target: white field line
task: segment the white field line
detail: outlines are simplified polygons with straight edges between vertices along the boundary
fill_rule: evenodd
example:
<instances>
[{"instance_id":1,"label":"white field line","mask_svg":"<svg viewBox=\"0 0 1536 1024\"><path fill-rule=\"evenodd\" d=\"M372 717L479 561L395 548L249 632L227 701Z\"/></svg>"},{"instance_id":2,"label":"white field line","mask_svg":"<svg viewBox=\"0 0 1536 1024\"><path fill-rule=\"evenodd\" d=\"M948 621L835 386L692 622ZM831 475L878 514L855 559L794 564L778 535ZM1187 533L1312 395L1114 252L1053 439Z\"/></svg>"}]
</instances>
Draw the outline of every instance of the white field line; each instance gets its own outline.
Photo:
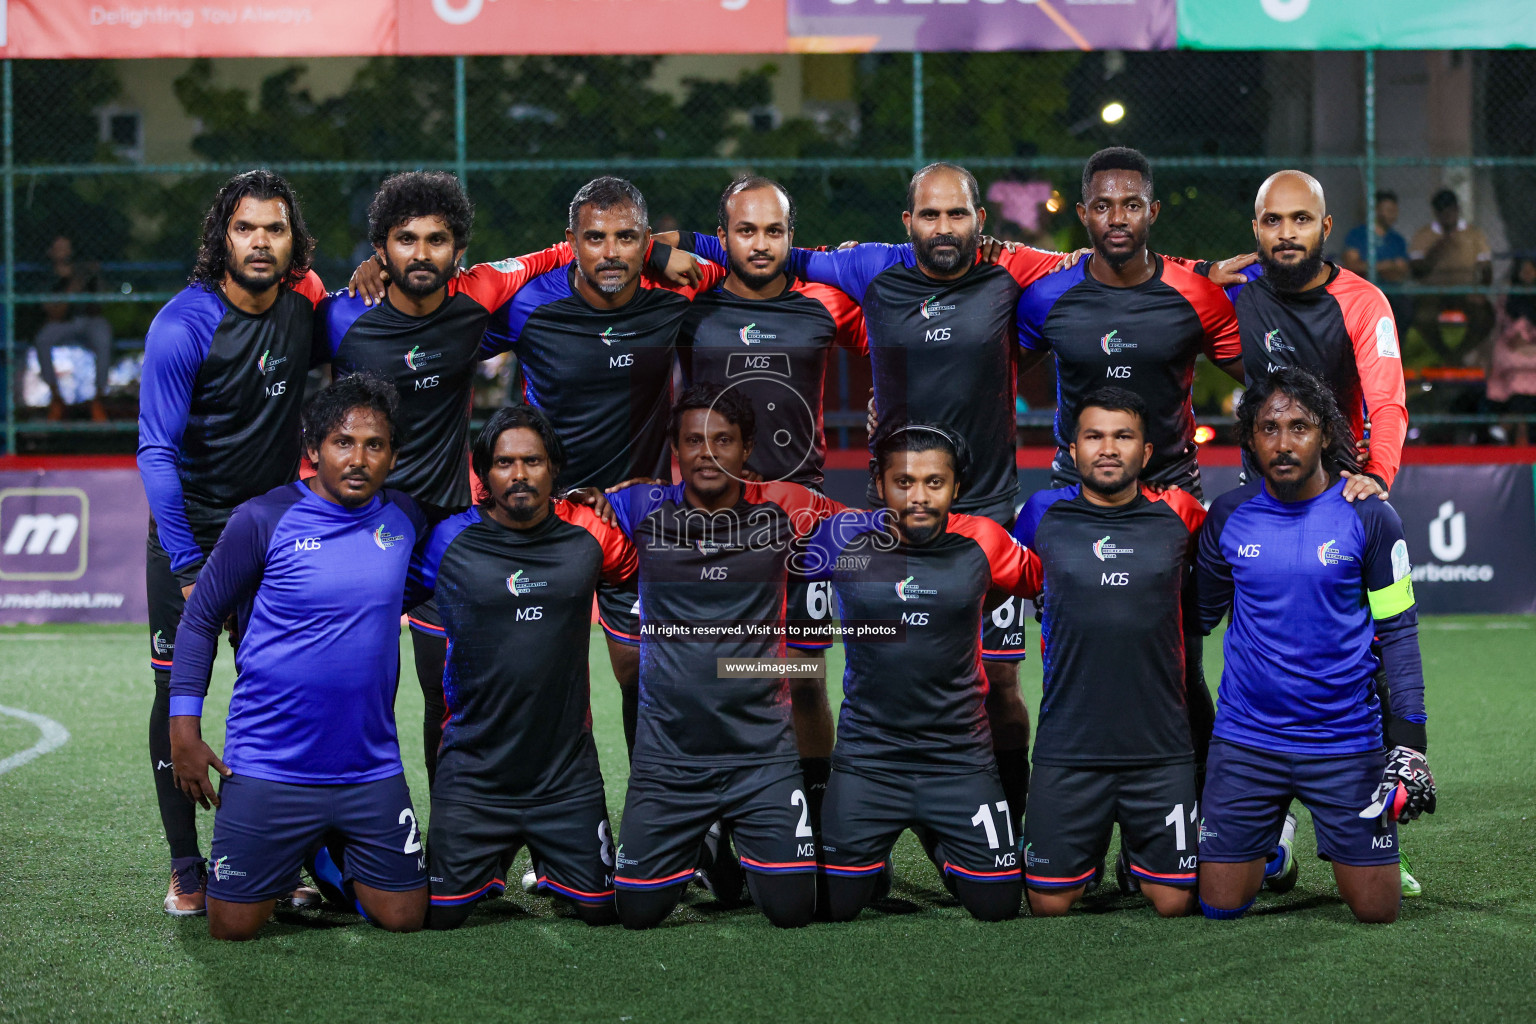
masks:
<instances>
[{"instance_id":1,"label":"white field line","mask_svg":"<svg viewBox=\"0 0 1536 1024\"><path fill-rule=\"evenodd\" d=\"M20 709L0 705L0 714L26 721L38 727L42 738L32 747L0 760L0 776L19 767L61 746L69 740L70 735L66 728L59 723L42 715Z\"/></svg>"}]
</instances>

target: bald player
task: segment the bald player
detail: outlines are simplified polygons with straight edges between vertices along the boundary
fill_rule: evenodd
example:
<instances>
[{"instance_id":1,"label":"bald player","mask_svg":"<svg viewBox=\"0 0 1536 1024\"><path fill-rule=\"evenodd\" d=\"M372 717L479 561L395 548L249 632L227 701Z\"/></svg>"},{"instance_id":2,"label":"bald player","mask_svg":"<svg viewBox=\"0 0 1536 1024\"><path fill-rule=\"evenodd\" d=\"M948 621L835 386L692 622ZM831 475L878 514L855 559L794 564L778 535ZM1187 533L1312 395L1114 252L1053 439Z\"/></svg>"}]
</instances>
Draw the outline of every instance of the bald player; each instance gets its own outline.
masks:
<instances>
[{"instance_id":1,"label":"bald player","mask_svg":"<svg viewBox=\"0 0 1536 1024\"><path fill-rule=\"evenodd\" d=\"M1408 423L1400 348L1393 313L1384 294L1366 279L1321 257L1333 225L1322 186L1311 174L1289 168L1268 176L1256 194L1253 228L1257 246L1255 262L1240 271L1246 281L1226 287L1237 314L1246 379L1251 386L1285 365L1305 369L1325 381L1358 439L1369 439L1361 473L1344 472L1343 498L1351 502L1374 495L1385 501L1400 464ZM1295 861L1290 850L1295 818L1288 817L1282 841L1266 867L1266 882L1283 891L1295 882ZM1402 895L1415 897L1423 892L1404 857L1400 862ZM1250 480L1259 475L1244 456Z\"/></svg>"},{"instance_id":2,"label":"bald player","mask_svg":"<svg viewBox=\"0 0 1536 1024\"><path fill-rule=\"evenodd\" d=\"M1329 386L1359 439L1369 436L1369 454L1362 474L1349 475L1344 496L1351 501L1372 495L1385 499L1400 465L1407 428L1404 375L1394 318L1384 293L1365 279L1322 258L1323 248L1333 226L1322 187L1314 177L1299 170L1282 170L1267 178L1256 195L1253 228L1257 245L1256 261L1241 272L1247 280L1227 288L1237 314L1247 381L1262 380L1280 366L1295 366L1316 374Z\"/></svg>"}]
</instances>

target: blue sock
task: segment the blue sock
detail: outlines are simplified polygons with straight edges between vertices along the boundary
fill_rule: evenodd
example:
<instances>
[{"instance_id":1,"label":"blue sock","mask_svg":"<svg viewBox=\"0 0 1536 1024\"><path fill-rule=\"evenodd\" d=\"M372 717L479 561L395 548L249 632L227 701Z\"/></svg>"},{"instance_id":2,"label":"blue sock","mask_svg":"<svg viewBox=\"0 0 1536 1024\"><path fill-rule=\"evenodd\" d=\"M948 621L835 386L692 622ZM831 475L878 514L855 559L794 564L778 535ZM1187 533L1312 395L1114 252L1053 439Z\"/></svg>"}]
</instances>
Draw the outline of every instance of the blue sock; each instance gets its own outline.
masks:
<instances>
[{"instance_id":1,"label":"blue sock","mask_svg":"<svg viewBox=\"0 0 1536 1024\"><path fill-rule=\"evenodd\" d=\"M1266 864L1264 874L1265 879L1279 877L1285 865L1285 851L1283 847L1277 845Z\"/></svg>"},{"instance_id":2,"label":"blue sock","mask_svg":"<svg viewBox=\"0 0 1536 1024\"><path fill-rule=\"evenodd\" d=\"M1233 909L1219 909L1210 906L1201 898L1199 902L1203 914L1207 919L1216 920L1234 920L1240 918L1254 903L1253 898L1240 907Z\"/></svg>"}]
</instances>

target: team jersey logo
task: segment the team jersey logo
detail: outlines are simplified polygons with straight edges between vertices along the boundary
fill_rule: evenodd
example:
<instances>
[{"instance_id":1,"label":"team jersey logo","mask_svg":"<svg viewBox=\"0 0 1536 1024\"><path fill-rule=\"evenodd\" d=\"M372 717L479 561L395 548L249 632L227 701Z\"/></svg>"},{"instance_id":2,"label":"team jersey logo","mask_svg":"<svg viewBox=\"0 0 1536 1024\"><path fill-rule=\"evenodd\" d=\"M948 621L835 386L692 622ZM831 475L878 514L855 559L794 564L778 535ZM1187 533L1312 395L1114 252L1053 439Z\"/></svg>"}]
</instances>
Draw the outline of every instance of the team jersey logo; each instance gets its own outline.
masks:
<instances>
[{"instance_id":1,"label":"team jersey logo","mask_svg":"<svg viewBox=\"0 0 1536 1024\"><path fill-rule=\"evenodd\" d=\"M1280 351L1295 351L1294 347L1289 344L1282 339L1280 329L1273 329L1265 333L1262 343L1266 353L1273 354Z\"/></svg>"},{"instance_id":2,"label":"team jersey logo","mask_svg":"<svg viewBox=\"0 0 1536 1024\"><path fill-rule=\"evenodd\" d=\"M524 570L520 569L511 574L506 581L507 590L515 596L523 596L538 588L542 588L548 585L546 581L533 581L524 577Z\"/></svg>"},{"instance_id":3,"label":"team jersey logo","mask_svg":"<svg viewBox=\"0 0 1536 1024\"><path fill-rule=\"evenodd\" d=\"M920 596L926 595L933 596L937 594L937 590L920 588L915 583L915 577L910 576L894 585L898 598L904 602L916 599Z\"/></svg>"},{"instance_id":4,"label":"team jersey logo","mask_svg":"<svg viewBox=\"0 0 1536 1024\"><path fill-rule=\"evenodd\" d=\"M418 370L427 362L442 358L442 353L431 353L423 351L420 346L413 346L404 356L405 365L412 371Z\"/></svg>"},{"instance_id":5,"label":"team jersey logo","mask_svg":"<svg viewBox=\"0 0 1536 1024\"><path fill-rule=\"evenodd\" d=\"M222 882L235 877L247 877L247 872L235 870L227 864L230 858L226 855L217 859L212 865L212 874L215 880Z\"/></svg>"},{"instance_id":6,"label":"team jersey logo","mask_svg":"<svg viewBox=\"0 0 1536 1024\"><path fill-rule=\"evenodd\" d=\"M1100 339L1100 348L1108 355L1115 355L1122 351L1138 348L1137 343L1128 342L1118 336L1118 329L1109 332Z\"/></svg>"},{"instance_id":7,"label":"team jersey logo","mask_svg":"<svg viewBox=\"0 0 1536 1024\"><path fill-rule=\"evenodd\" d=\"M1113 559L1121 555L1129 555L1134 553L1134 548L1122 548L1115 545L1111 540L1110 536L1107 535L1093 543L1092 548L1095 557L1102 561Z\"/></svg>"},{"instance_id":8,"label":"team jersey logo","mask_svg":"<svg viewBox=\"0 0 1536 1024\"><path fill-rule=\"evenodd\" d=\"M1320 563L1325 566L1342 564L1351 560L1350 556L1340 551L1336 545L1336 539L1330 539L1318 547L1317 554Z\"/></svg>"},{"instance_id":9,"label":"team jersey logo","mask_svg":"<svg viewBox=\"0 0 1536 1024\"><path fill-rule=\"evenodd\" d=\"M920 304L920 314L925 319L932 319L941 315L945 312L954 311L957 307L953 304L943 304L938 301L938 296L934 294L924 299Z\"/></svg>"},{"instance_id":10,"label":"team jersey logo","mask_svg":"<svg viewBox=\"0 0 1536 1024\"><path fill-rule=\"evenodd\" d=\"M739 330L738 335L744 345L754 345L766 340L776 339L776 334L762 332L756 328L755 323L744 326Z\"/></svg>"},{"instance_id":11,"label":"team jersey logo","mask_svg":"<svg viewBox=\"0 0 1536 1024\"><path fill-rule=\"evenodd\" d=\"M395 544L406 539L403 535L393 534L388 532L387 524L380 524L373 532L373 539L376 545L382 550L387 550Z\"/></svg>"},{"instance_id":12,"label":"team jersey logo","mask_svg":"<svg viewBox=\"0 0 1536 1024\"><path fill-rule=\"evenodd\" d=\"M610 346L622 339L635 336L638 332L631 331L627 332L623 332L614 327L609 327L600 333L598 337L605 345Z\"/></svg>"},{"instance_id":13,"label":"team jersey logo","mask_svg":"<svg viewBox=\"0 0 1536 1024\"><path fill-rule=\"evenodd\" d=\"M511 257L489 264L491 268L497 271L508 275L520 272L524 269L524 264L518 259L514 257Z\"/></svg>"},{"instance_id":14,"label":"team jersey logo","mask_svg":"<svg viewBox=\"0 0 1536 1024\"><path fill-rule=\"evenodd\" d=\"M258 360L258 370L263 374L269 373L278 366L287 361L287 356L272 357L270 350L265 350Z\"/></svg>"},{"instance_id":15,"label":"team jersey logo","mask_svg":"<svg viewBox=\"0 0 1536 1024\"><path fill-rule=\"evenodd\" d=\"M167 655L172 653L174 649L174 643L164 639L163 631L157 629L152 638L152 647L156 655Z\"/></svg>"}]
</instances>

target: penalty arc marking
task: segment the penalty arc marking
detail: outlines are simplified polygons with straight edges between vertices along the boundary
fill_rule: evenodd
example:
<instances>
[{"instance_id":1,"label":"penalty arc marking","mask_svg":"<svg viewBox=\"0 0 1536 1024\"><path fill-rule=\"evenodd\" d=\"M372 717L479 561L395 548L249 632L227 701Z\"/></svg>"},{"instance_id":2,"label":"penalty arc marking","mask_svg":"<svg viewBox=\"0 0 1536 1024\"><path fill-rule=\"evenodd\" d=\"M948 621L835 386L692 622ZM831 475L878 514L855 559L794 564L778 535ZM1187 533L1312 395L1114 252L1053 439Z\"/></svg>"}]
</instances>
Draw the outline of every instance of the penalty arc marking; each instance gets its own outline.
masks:
<instances>
[{"instance_id":1,"label":"penalty arc marking","mask_svg":"<svg viewBox=\"0 0 1536 1024\"><path fill-rule=\"evenodd\" d=\"M0 775L20 767L41 756L58 748L69 740L70 734L63 725L45 716L21 709L0 705L0 714L26 721L37 727L41 734L40 740L29 748L0 760Z\"/></svg>"}]
</instances>

